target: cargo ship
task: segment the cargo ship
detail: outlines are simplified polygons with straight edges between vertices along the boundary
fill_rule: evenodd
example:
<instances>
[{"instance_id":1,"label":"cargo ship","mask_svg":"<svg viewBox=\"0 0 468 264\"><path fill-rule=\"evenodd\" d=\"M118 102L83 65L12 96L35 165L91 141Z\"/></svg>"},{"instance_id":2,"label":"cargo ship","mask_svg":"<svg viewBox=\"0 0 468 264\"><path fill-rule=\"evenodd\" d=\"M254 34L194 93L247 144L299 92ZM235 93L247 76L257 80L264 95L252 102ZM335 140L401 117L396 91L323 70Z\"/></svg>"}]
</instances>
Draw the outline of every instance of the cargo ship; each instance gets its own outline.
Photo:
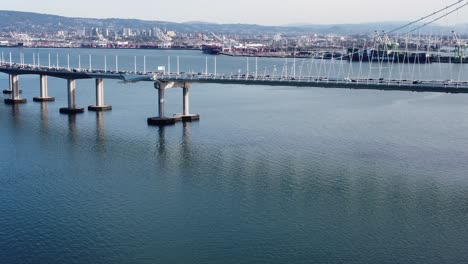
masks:
<instances>
[{"instance_id":1,"label":"cargo ship","mask_svg":"<svg viewBox=\"0 0 468 264\"><path fill-rule=\"evenodd\" d=\"M202 49L203 53L208 54L214 55L218 55L223 51L223 47L216 45L202 45Z\"/></svg>"},{"instance_id":2,"label":"cargo ship","mask_svg":"<svg viewBox=\"0 0 468 264\"><path fill-rule=\"evenodd\" d=\"M432 55L425 52L416 52L412 53L408 52L403 52L388 50L364 49L365 50L349 48L348 53L345 57L346 59L357 62L369 62L390 63L394 62L397 63L417 63L424 64L433 62Z\"/></svg>"}]
</instances>

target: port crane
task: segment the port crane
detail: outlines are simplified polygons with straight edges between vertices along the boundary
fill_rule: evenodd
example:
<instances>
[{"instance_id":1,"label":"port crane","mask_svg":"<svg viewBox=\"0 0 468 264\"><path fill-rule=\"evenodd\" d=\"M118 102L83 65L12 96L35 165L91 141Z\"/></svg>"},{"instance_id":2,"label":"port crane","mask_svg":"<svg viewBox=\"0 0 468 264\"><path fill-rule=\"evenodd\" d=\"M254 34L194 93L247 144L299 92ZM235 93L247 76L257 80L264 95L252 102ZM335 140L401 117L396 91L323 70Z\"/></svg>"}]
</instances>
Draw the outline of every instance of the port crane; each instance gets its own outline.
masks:
<instances>
[{"instance_id":1,"label":"port crane","mask_svg":"<svg viewBox=\"0 0 468 264\"><path fill-rule=\"evenodd\" d=\"M229 50L232 50L232 46L238 46L238 42L232 39L228 38L224 35L221 37L220 37L216 34L213 32L209 33L214 37L215 40L222 44L223 48L229 47Z\"/></svg>"},{"instance_id":2,"label":"port crane","mask_svg":"<svg viewBox=\"0 0 468 264\"><path fill-rule=\"evenodd\" d=\"M454 39L455 45L454 54L455 58L460 60L461 63L464 58L465 58L465 52L468 45L460 40L459 36L458 35L455 31L452 31L453 41Z\"/></svg>"},{"instance_id":3,"label":"port crane","mask_svg":"<svg viewBox=\"0 0 468 264\"><path fill-rule=\"evenodd\" d=\"M382 33L384 37L385 43L390 50L393 51L398 51L399 49L400 44L396 41L397 42L392 42L390 38L386 32L384 31L382 31Z\"/></svg>"},{"instance_id":4,"label":"port crane","mask_svg":"<svg viewBox=\"0 0 468 264\"><path fill-rule=\"evenodd\" d=\"M223 43L225 41L223 39L218 36L213 32L211 32L211 35L218 41Z\"/></svg>"},{"instance_id":5,"label":"port crane","mask_svg":"<svg viewBox=\"0 0 468 264\"><path fill-rule=\"evenodd\" d=\"M164 44L161 44L165 47L169 46L172 41L172 38L168 36L167 35L167 34L160 29L159 28L155 28L155 33L154 33L157 38Z\"/></svg>"},{"instance_id":6,"label":"port crane","mask_svg":"<svg viewBox=\"0 0 468 264\"><path fill-rule=\"evenodd\" d=\"M14 32L10 32L11 37L17 42L23 42L25 46L29 46L31 42L32 38L27 34L23 33L24 34Z\"/></svg>"},{"instance_id":7,"label":"port crane","mask_svg":"<svg viewBox=\"0 0 468 264\"><path fill-rule=\"evenodd\" d=\"M375 31L374 40L375 42L380 44L383 48L383 49L387 51L388 54L394 51L398 51L399 45L400 44L396 42L392 42L388 35L385 31L382 31L382 35L377 31Z\"/></svg>"}]
</instances>

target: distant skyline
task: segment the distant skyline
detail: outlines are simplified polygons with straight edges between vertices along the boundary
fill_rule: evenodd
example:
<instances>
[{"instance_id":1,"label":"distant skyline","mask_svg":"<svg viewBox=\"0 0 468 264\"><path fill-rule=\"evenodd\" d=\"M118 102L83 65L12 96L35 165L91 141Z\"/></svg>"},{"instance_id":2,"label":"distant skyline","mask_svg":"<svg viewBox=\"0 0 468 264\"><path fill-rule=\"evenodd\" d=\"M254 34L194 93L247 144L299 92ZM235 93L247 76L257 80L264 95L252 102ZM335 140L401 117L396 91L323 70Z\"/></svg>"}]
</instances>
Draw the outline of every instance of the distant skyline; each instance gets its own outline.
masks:
<instances>
[{"instance_id":1,"label":"distant skyline","mask_svg":"<svg viewBox=\"0 0 468 264\"><path fill-rule=\"evenodd\" d=\"M131 18L147 20L155 20L177 22L197 21L219 23L242 23L266 25L311 24L331 24L404 21L412 21L457 1L455 0L392 0L388 1L366 0L329 0L325 1L295 0L284 1L252 0L225 1L219 0L199 0L195 1L181 0L162 1L146 0L118 1L100 0L81 0L72 5L70 1L46 0L37 1L25 0L15 0L1 3L0 9L8 10L34 12L64 16L94 18ZM442 19L438 24L456 24L468 22L468 6L451 15L448 19Z\"/></svg>"}]
</instances>

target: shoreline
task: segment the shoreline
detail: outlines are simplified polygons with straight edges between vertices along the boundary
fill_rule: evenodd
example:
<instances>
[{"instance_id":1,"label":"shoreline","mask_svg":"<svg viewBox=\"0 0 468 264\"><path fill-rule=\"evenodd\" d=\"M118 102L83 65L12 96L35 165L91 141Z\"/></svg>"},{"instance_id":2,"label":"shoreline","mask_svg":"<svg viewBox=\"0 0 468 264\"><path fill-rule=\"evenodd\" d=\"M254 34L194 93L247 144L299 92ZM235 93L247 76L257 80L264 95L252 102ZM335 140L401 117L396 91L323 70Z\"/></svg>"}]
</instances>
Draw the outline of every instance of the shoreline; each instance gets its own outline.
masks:
<instances>
[{"instance_id":1,"label":"shoreline","mask_svg":"<svg viewBox=\"0 0 468 264\"><path fill-rule=\"evenodd\" d=\"M43 46L36 47L18 46L0 46L0 48L7 48L28 49L87 49L108 50L122 49L129 50L179 50L197 50L201 51L201 48L154 48L128 47L117 47L111 48L103 47L105 48L97 47L59 47L49 46L51 47Z\"/></svg>"}]
</instances>

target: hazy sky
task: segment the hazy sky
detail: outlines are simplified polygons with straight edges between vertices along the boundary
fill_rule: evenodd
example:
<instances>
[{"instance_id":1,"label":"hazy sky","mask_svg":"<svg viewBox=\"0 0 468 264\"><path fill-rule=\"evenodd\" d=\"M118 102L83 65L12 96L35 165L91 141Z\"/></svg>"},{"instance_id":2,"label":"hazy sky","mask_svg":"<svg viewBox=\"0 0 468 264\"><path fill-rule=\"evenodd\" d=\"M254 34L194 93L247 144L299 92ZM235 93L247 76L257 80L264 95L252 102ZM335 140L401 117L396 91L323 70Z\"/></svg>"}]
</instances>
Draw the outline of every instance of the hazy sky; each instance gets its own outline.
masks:
<instances>
[{"instance_id":1,"label":"hazy sky","mask_svg":"<svg viewBox=\"0 0 468 264\"><path fill-rule=\"evenodd\" d=\"M176 22L197 21L224 23L251 23L269 25L281 25L295 23L315 23L319 24L350 23L385 21L405 21L414 20L457 1L455 0L323 0L319 1L315 0L213 0L98 0L15 0L11 1L1 0L0 9L7 10L27 11L78 17L86 17L107 18L112 17L172 21ZM447 20L442 20L441 23L454 24L468 21L468 6L460 11L455 13Z\"/></svg>"}]
</instances>

